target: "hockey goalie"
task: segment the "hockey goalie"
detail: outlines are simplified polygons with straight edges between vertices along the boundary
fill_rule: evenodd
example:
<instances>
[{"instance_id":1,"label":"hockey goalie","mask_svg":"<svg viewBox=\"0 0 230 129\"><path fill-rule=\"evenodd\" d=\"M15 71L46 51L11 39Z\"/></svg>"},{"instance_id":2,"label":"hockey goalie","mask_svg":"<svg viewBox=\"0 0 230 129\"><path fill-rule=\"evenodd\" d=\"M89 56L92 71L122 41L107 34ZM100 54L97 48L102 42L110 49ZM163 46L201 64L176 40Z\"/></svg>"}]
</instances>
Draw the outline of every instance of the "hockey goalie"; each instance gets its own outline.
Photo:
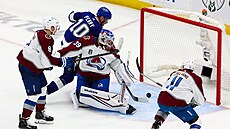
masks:
<instances>
[{"instance_id":1,"label":"hockey goalie","mask_svg":"<svg viewBox=\"0 0 230 129\"><path fill-rule=\"evenodd\" d=\"M58 51L63 56L74 57L81 54L81 58L86 58L88 59L79 61L76 74L77 78L77 84L76 88L71 92L71 96L75 109L76 109L80 106L86 105L101 109L112 111L116 111L125 114L131 114L135 113L136 109L128 103L128 97L124 96L125 86L130 86L133 82L132 80L126 71L125 66L120 57L116 52L114 55L113 51L116 49L113 43L114 41L114 36L112 32L108 30L103 29L98 38L91 36L85 36L73 42L67 47ZM110 80L110 74L111 70L113 70L118 81L121 85L121 93L113 93L109 92ZM92 58L88 58L89 56L102 54L105 53L112 53L107 55L101 56L96 56ZM120 40L118 45L124 41Z\"/></svg>"}]
</instances>

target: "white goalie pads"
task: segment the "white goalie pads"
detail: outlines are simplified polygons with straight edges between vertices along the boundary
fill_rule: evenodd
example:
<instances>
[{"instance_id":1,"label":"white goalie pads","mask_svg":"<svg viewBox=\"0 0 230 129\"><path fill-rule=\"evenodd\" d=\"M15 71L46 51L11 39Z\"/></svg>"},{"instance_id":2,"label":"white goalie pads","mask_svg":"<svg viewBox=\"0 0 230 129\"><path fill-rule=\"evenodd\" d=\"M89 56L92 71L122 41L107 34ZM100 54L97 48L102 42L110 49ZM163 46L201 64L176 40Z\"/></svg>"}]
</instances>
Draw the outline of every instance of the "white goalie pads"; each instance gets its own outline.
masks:
<instances>
[{"instance_id":1,"label":"white goalie pads","mask_svg":"<svg viewBox=\"0 0 230 129\"><path fill-rule=\"evenodd\" d=\"M119 84L123 85L121 84L124 83L128 86L130 86L133 82L133 81L130 76L127 70L126 71L126 67L124 63L121 63L123 62L119 59L117 59L111 63L110 66L113 70L117 79L118 83L119 81Z\"/></svg>"},{"instance_id":2,"label":"white goalie pads","mask_svg":"<svg viewBox=\"0 0 230 129\"><path fill-rule=\"evenodd\" d=\"M128 109L128 104L127 102L129 98L127 97L129 96L125 96L124 99L123 104L120 100L120 94L108 92L98 90L82 86L81 89L80 98L80 102L96 108L106 110L113 111L117 111L123 114L126 114L126 110Z\"/></svg>"}]
</instances>

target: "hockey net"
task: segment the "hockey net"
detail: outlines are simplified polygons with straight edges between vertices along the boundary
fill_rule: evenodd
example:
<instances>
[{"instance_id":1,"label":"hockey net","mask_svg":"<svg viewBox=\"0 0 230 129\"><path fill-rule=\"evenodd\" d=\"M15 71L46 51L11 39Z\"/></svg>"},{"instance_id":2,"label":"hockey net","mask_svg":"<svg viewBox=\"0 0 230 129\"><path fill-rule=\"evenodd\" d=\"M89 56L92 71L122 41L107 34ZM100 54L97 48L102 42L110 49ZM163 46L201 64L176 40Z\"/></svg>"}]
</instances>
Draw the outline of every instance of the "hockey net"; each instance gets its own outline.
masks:
<instances>
[{"instance_id":1,"label":"hockey net","mask_svg":"<svg viewBox=\"0 0 230 129\"><path fill-rule=\"evenodd\" d=\"M168 9L158 8L150 7L152 8L144 8L141 10L140 41L140 66L144 73L146 75L156 80L157 79L166 76L168 77L171 72L179 68L184 59L189 58L194 59L197 67L194 72L195 72L202 77L204 86L204 91L208 101L214 102L218 105L226 103L229 104L230 100L230 43L226 42L226 38L225 29L224 25L215 20L197 13L179 10ZM140 75L140 81L143 81L143 77L144 76ZM159 80L162 84L165 80Z\"/></svg>"}]
</instances>

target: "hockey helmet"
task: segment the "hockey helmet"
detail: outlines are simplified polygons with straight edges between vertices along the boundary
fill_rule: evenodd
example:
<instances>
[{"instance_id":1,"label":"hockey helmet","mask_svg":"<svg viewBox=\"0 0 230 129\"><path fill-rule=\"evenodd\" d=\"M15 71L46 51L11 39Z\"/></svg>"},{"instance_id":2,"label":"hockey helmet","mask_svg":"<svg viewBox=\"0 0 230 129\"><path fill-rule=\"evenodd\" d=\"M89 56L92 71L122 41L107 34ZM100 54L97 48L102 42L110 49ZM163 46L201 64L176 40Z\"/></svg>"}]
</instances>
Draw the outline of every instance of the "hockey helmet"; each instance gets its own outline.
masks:
<instances>
[{"instance_id":1,"label":"hockey helmet","mask_svg":"<svg viewBox=\"0 0 230 129\"><path fill-rule=\"evenodd\" d=\"M60 29L60 25L58 20L55 18L51 16L49 16L43 19L43 28L46 29L50 30L54 35L54 33L55 30L59 30ZM52 26L56 28L55 29L53 32L51 29Z\"/></svg>"},{"instance_id":2,"label":"hockey helmet","mask_svg":"<svg viewBox=\"0 0 230 129\"><path fill-rule=\"evenodd\" d=\"M103 16L105 19L106 20L113 18L112 17L112 15L109 9L105 7L102 7L98 9L97 13L97 17L101 18L99 17Z\"/></svg>"},{"instance_id":3,"label":"hockey helmet","mask_svg":"<svg viewBox=\"0 0 230 129\"><path fill-rule=\"evenodd\" d=\"M105 49L109 49L115 45L113 44L115 37L114 39L114 35L110 30L104 29L100 32L98 40L100 44L101 44L107 48Z\"/></svg>"},{"instance_id":4,"label":"hockey helmet","mask_svg":"<svg viewBox=\"0 0 230 129\"><path fill-rule=\"evenodd\" d=\"M183 63L182 64L182 68L185 69L192 70L192 72L195 68L194 60L192 59L185 59Z\"/></svg>"}]
</instances>

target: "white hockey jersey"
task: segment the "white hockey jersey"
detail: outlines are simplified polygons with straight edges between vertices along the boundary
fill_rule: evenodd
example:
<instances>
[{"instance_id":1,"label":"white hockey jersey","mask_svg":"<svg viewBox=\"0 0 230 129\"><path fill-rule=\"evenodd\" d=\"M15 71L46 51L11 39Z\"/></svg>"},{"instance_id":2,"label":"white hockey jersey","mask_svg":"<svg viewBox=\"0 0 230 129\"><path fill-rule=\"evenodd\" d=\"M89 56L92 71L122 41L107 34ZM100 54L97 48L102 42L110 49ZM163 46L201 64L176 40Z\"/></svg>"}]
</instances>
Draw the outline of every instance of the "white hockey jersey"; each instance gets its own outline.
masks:
<instances>
[{"instance_id":1,"label":"white hockey jersey","mask_svg":"<svg viewBox=\"0 0 230 129\"><path fill-rule=\"evenodd\" d=\"M198 105L202 105L204 103L205 99L202 86L202 81L200 77L190 71L184 70L180 70L173 72L170 77L167 81L163 87L158 100L159 102L164 104L168 106L175 106L180 105L183 101L187 104L191 103L192 102ZM176 99L173 99L169 100L170 96L171 96ZM165 96L167 96L168 99L167 100ZM170 101L172 102L167 102Z\"/></svg>"},{"instance_id":2,"label":"white hockey jersey","mask_svg":"<svg viewBox=\"0 0 230 129\"><path fill-rule=\"evenodd\" d=\"M40 73L45 69L52 67L53 65L57 66L61 65L60 64L59 58L55 58L51 56L53 49L54 41L52 37L47 34L46 33L44 30L40 30L36 31L33 37L30 42L26 44L24 48L22 49L17 57L17 58L21 64L25 66L35 73Z\"/></svg>"}]
</instances>

